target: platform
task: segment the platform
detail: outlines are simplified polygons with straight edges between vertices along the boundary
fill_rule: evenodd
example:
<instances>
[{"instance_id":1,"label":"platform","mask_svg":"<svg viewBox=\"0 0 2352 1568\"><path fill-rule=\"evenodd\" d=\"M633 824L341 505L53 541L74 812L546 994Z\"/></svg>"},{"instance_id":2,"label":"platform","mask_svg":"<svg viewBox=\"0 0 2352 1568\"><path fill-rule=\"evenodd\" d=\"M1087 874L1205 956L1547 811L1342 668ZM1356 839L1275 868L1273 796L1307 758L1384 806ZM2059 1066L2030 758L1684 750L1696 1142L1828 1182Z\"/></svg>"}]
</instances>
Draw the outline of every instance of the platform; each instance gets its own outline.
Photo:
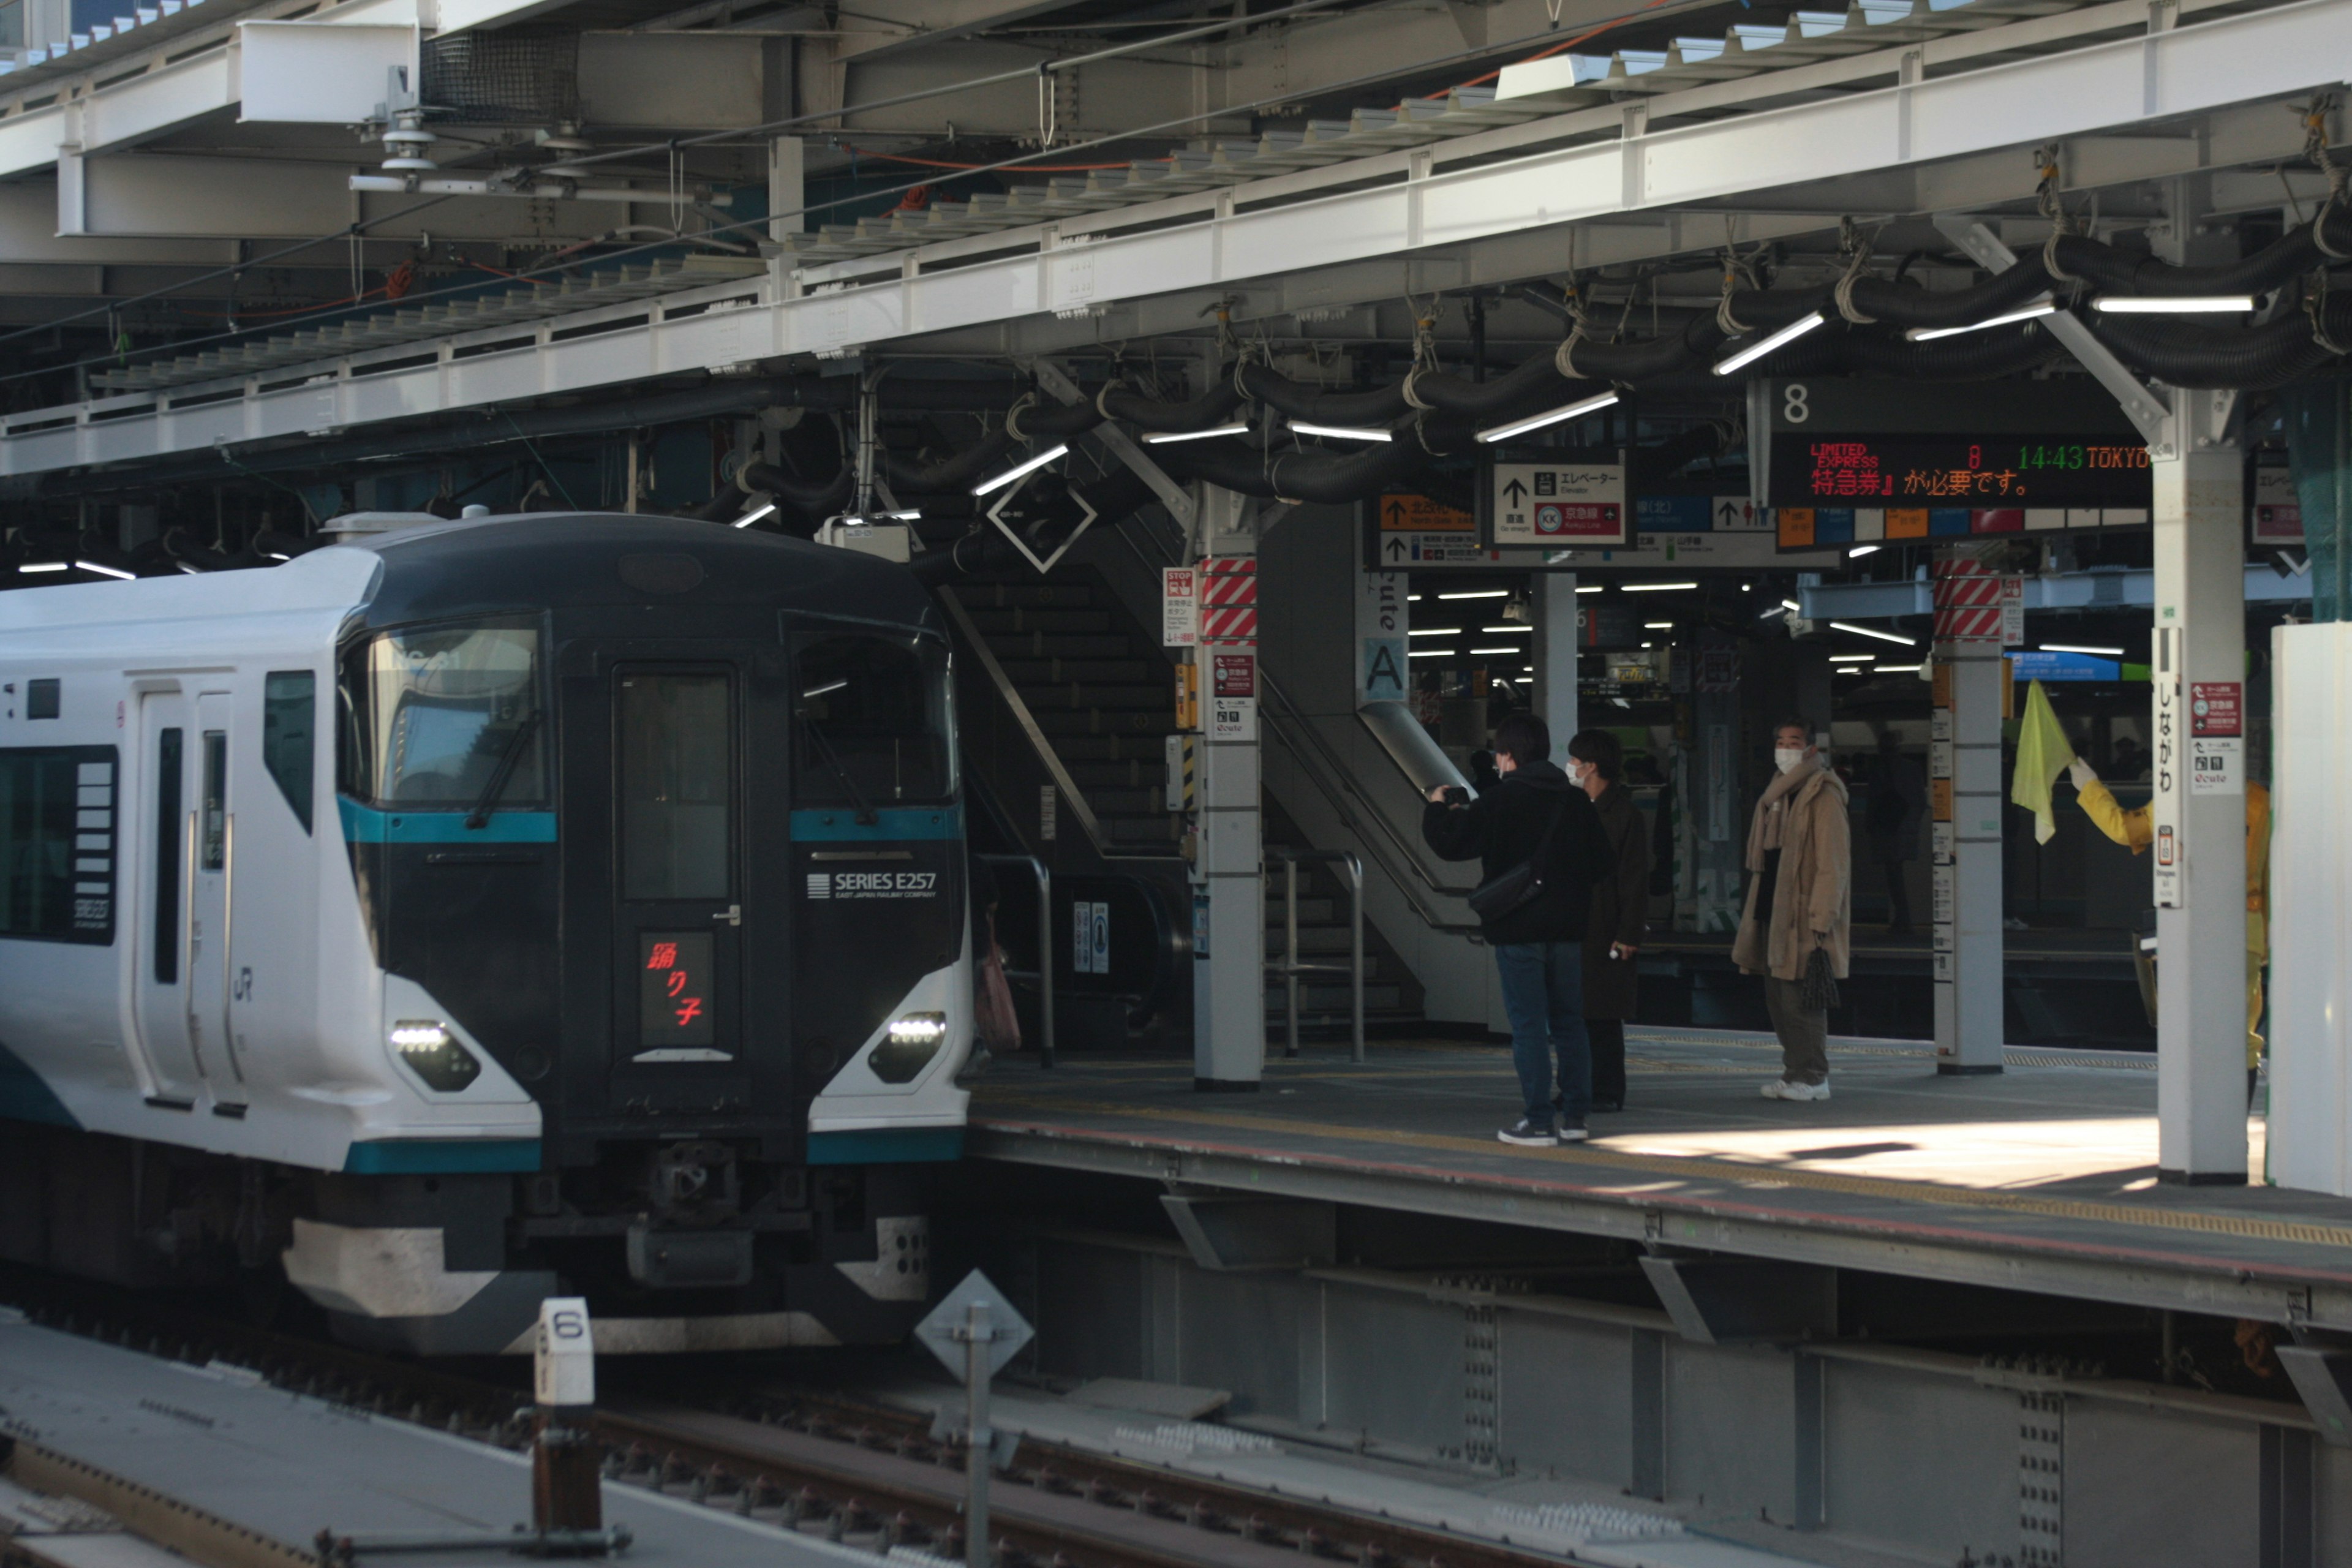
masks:
<instances>
[{"instance_id":1,"label":"platform","mask_svg":"<svg viewBox=\"0 0 2352 1568\"><path fill-rule=\"evenodd\" d=\"M1764 1100L1758 1089L1780 1066L1769 1035L1629 1030L1630 1109L1593 1119L1594 1142L1559 1149L1512 1148L1494 1136L1518 1110L1507 1047L1427 1042L1376 1043L1362 1067L1321 1052L1269 1063L1262 1094L1201 1096L1184 1058L1068 1059L1048 1073L1019 1061L992 1071L975 1099L970 1152L980 1158L1405 1211L2132 1305L2352 1330L2352 1202L2261 1185L2263 1121L2249 1118L2255 1185L2184 1188L2158 1184L2155 1058L2146 1055L2011 1047L2001 1075L1938 1077L1924 1042L1832 1040L1832 1100L1812 1105Z\"/></svg>"},{"instance_id":2,"label":"platform","mask_svg":"<svg viewBox=\"0 0 2352 1568\"><path fill-rule=\"evenodd\" d=\"M141 1514L161 1517L214 1544L236 1544L240 1563L299 1565L317 1561L310 1543L321 1529L360 1536L509 1531L530 1518L531 1474L529 1456L277 1388L236 1369L196 1367L36 1326L0 1313L0 1442L15 1449L5 1468L15 1487L52 1492L41 1477L58 1466L76 1470L78 1489L102 1489L125 1525L143 1533ZM644 1489L604 1483L604 1521L627 1527L635 1539L623 1562L690 1568L801 1568L876 1559L865 1553ZM109 1559L66 1541L43 1547L60 1563L131 1568L142 1562L118 1534L102 1534ZM520 1560L505 1549L431 1552L435 1568L509 1568Z\"/></svg>"}]
</instances>

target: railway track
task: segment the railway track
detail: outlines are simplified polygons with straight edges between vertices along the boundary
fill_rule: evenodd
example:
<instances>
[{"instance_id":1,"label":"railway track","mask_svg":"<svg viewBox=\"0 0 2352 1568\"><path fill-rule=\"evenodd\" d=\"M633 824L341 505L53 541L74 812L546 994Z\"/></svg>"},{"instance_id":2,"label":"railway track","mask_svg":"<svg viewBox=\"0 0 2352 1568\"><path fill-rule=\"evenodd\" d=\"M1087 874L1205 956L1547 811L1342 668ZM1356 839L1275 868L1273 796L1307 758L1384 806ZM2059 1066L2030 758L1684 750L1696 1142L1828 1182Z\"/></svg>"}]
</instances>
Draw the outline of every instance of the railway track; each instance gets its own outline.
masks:
<instances>
[{"instance_id":1,"label":"railway track","mask_svg":"<svg viewBox=\"0 0 2352 1568\"><path fill-rule=\"evenodd\" d=\"M605 1478L884 1554L913 1551L961 1563L964 1447L919 1417L821 1393L772 1388L699 1403L620 1395L597 1412L593 1428L605 1446ZM1255 1568L1311 1558L1372 1568L1534 1568L1560 1559L1106 1456L1025 1440L999 1471L991 1510L998 1563L1010 1568ZM528 1390L474 1363L462 1372L404 1362L198 1314L144 1297L12 1271L0 1274L0 1298L39 1324L195 1364L227 1363L372 1419L407 1420L518 1450L531 1440Z\"/></svg>"}]
</instances>

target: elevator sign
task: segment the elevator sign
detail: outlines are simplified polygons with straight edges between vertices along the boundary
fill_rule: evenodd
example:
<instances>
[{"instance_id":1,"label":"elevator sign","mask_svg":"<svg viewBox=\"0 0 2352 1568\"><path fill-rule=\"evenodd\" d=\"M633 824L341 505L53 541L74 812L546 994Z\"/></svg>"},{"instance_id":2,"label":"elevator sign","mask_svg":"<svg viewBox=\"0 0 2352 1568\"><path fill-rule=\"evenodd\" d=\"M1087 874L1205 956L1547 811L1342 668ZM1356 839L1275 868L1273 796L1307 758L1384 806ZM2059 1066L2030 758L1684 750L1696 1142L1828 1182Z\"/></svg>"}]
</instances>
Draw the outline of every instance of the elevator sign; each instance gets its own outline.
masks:
<instances>
[{"instance_id":1,"label":"elevator sign","mask_svg":"<svg viewBox=\"0 0 2352 1568\"><path fill-rule=\"evenodd\" d=\"M2242 682L2191 682L2189 689L2189 786L2191 795L2244 795Z\"/></svg>"},{"instance_id":2,"label":"elevator sign","mask_svg":"<svg viewBox=\"0 0 2352 1568\"><path fill-rule=\"evenodd\" d=\"M1570 462L1496 462L1489 467L1486 496L1490 542L1496 546L1622 547L1631 542L1631 510L1622 464Z\"/></svg>"}]
</instances>

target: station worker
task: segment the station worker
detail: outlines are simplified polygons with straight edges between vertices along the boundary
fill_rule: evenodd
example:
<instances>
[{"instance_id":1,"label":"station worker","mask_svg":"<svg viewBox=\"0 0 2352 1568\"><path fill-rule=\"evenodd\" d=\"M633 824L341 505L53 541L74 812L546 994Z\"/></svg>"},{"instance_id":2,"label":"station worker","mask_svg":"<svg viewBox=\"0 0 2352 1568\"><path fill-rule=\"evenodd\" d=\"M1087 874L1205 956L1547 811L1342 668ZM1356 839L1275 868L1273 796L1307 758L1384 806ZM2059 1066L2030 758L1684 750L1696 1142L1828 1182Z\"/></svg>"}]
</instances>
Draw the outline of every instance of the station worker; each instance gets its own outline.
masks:
<instances>
[{"instance_id":1,"label":"station worker","mask_svg":"<svg viewBox=\"0 0 2352 1568\"><path fill-rule=\"evenodd\" d=\"M1797 1101L1828 1100L1827 1013L1836 1000L1835 982L1846 978L1850 963L1851 848L1847 788L1811 741L1809 724L1792 717L1773 731L1775 776L1755 808L1744 858L1748 879L1744 912L1733 947L1733 961L1743 972L1763 975L1768 1010L1784 1055L1783 1076L1762 1086L1764 1098Z\"/></svg>"},{"instance_id":2,"label":"station worker","mask_svg":"<svg viewBox=\"0 0 2352 1568\"><path fill-rule=\"evenodd\" d=\"M1497 1135L1506 1143L1542 1146L1583 1140L1591 1091L1589 1046L1582 1012L1582 946L1594 886L1610 870L1612 847L1591 801L1549 758L1549 728L1531 713L1512 713L1494 731L1497 784L1474 800L1459 786L1431 789L1423 824L1424 839L1442 859L1482 861L1483 880L1472 906L1481 909L1482 934L1494 951L1523 1101L1523 1116ZM1561 1126L1554 1127L1554 1070L1561 1100Z\"/></svg>"},{"instance_id":3,"label":"station worker","mask_svg":"<svg viewBox=\"0 0 2352 1568\"><path fill-rule=\"evenodd\" d=\"M2246 921L2246 1054L2250 1100L2264 1042L2260 1029L2264 1004L2263 971L2267 961L2267 869L2271 825L2271 799L2265 785L2250 780L2245 789ZM2081 808L2105 837L2137 855L2146 851L2153 838L2150 806L2122 808L2094 768L2077 754L2068 766Z\"/></svg>"},{"instance_id":4,"label":"station worker","mask_svg":"<svg viewBox=\"0 0 2352 1568\"><path fill-rule=\"evenodd\" d=\"M1645 938L1652 854L1648 826L1622 781L1623 752L1617 736L1606 730L1590 729L1578 733L1570 742L1568 775L1592 801L1612 849L1608 873L1595 880L1582 945L1582 1005L1591 1062L1591 1110L1622 1111L1626 1096L1624 1026L1639 1007L1635 955Z\"/></svg>"}]
</instances>

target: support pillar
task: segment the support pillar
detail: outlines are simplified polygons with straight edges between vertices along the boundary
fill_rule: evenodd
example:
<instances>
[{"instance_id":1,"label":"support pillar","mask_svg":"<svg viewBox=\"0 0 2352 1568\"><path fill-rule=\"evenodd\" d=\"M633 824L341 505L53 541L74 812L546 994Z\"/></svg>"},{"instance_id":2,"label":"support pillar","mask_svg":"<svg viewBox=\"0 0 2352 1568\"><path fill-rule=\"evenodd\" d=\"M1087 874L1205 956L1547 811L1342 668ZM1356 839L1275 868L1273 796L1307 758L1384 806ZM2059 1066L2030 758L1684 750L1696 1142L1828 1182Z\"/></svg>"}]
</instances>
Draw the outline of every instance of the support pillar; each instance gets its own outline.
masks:
<instances>
[{"instance_id":1,"label":"support pillar","mask_svg":"<svg viewBox=\"0 0 2352 1568\"><path fill-rule=\"evenodd\" d=\"M2008 675L1999 638L1986 640L1939 640L1934 649L1931 811L1935 1059L1940 1075L1999 1074L2005 1066L2002 824L2002 684Z\"/></svg>"},{"instance_id":2,"label":"support pillar","mask_svg":"<svg viewBox=\"0 0 2352 1568\"><path fill-rule=\"evenodd\" d=\"M1248 621L1247 639L1210 640L1221 595L1219 563L1245 561L1252 574L1255 567L1255 508L1237 492L1205 486L1198 510L1202 641L1195 648L1202 742L1198 749L1196 854L1193 868L1195 1089L1204 1091L1256 1091L1262 1083L1265 1048L1265 934L1262 878L1263 847L1255 615Z\"/></svg>"},{"instance_id":3,"label":"support pillar","mask_svg":"<svg viewBox=\"0 0 2352 1568\"><path fill-rule=\"evenodd\" d=\"M768 165L769 238L778 243L803 229L804 182L804 145L799 138L782 137L770 139Z\"/></svg>"},{"instance_id":4,"label":"support pillar","mask_svg":"<svg viewBox=\"0 0 2352 1568\"><path fill-rule=\"evenodd\" d=\"M1535 573L1532 596L1533 623L1534 706L1551 733L1554 761L1566 766L1566 745L1579 729L1578 658L1582 641L1576 576L1570 573Z\"/></svg>"},{"instance_id":5,"label":"support pillar","mask_svg":"<svg viewBox=\"0 0 2352 1568\"><path fill-rule=\"evenodd\" d=\"M2233 395L2180 390L2173 394L2177 439L2154 467L2153 797L2151 857L2158 910L2158 1169L2162 1181L2197 1184L2243 1184L2248 1173L2245 1067L2245 766L2242 719L2228 724L2231 735L2197 734L2216 728L2197 710L2228 699L2242 717L2245 679L2242 453L2226 433Z\"/></svg>"}]
</instances>

